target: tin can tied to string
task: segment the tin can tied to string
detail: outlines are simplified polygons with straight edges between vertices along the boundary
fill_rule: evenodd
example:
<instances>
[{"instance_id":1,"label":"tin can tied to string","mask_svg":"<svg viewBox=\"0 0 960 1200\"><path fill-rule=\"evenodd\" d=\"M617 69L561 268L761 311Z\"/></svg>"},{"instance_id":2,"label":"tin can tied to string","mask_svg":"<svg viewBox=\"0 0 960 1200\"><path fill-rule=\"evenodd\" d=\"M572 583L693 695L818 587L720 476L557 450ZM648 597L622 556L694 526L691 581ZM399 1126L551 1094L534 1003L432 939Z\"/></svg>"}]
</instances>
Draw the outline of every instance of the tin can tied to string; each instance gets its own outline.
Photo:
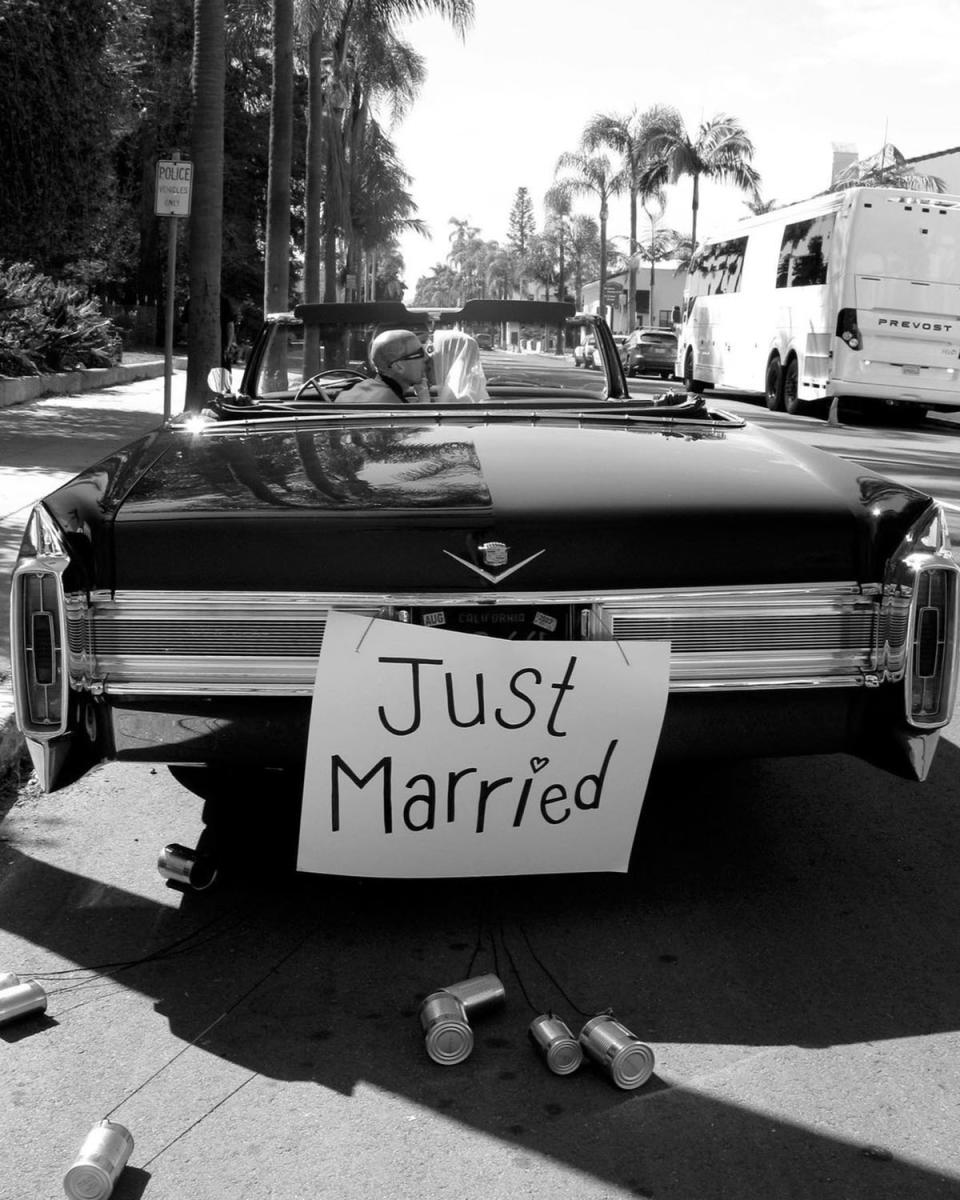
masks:
<instances>
[{"instance_id":1,"label":"tin can tied to string","mask_svg":"<svg viewBox=\"0 0 960 1200\"><path fill-rule=\"evenodd\" d=\"M536 1017L531 1023L528 1030L530 1037L542 1054L550 1070L557 1075L571 1074L578 1069L582 1062L582 1050L568 1026L558 1017L551 1013L545 1013Z\"/></svg>"},{"instance_id":2,"label":"tin can tied to string","mask_svg":"<svg viewBox=\"0 0 960 1200\"><path fill-rule=\"evenodd\" d=\"M17 983L0 990L0 1025L30 1014L45 1012L47 1005L46 992L38 982L31 981L24 983Z\"/></svg>"},{"instance_id":3,"label":"tin can tied to string","mask_svg":"<svg viewBox=\"0 0 960 1200\"><path fill-rule=\"evenodd\" d=\"M496 974L486 974L472 977L444 987L442 991L449 993L461 1001L468 1019L472 1020L504 1002L506 994L504 985Z\"/></svg>"},{"instance_id":4,"label":"tin can tied to string","mask_svg":"<svg viewBox=\"0 0 960 1200\"><path fill-rule=\"evenodd\" d=\"M428 1055L435 1062L443 1066L455 1065L465 1060L472 1053L474 1042L473 1033L468 1022L465 1008L460 999L446 991L437 991L427 996L420 1006L420 1021L425 1037L425 1044Z\"/></svg>"},{"instance_id":5,"label":"tin can tied to string","mask_svg":"<svg viewBox=\"0 0 960 1200\"><path fill-rule=\"evenodd\" d=\"M179 844L171 843L164 847L158 858L158 870L162 876L170 882L186 886L195 891L201 891L208 888L215 882L217 875L216 865L211 858Z\"/></svg>"},{"instance_id":6,"label":"tin can tied to string","mask_svg":"<svg viewBox=\"0 0 960 1200\"><path fill-rule=\"evenodd\" d=\"M580 1032L579 1042L586 1055L606 1071L617 1086L624 1089L638 1088L650 1078L654 1065L654 1056L651 1048L642 1042L627 1028L608 1014L600 1014L587 1021Z\"/></svg>"},{"instance_id":7,"label":"tin can tied to string","mask_svg":"<svg viewBox=\"0 0 960 1200\"><path fill-rule=\"evenodd\" d=\"M134 1147L133 1137L123 1125L104 1119L91 1129L81 1146L76 1160L66 1173L63 1183L65 1193L72 1200L107 1200Z\"/></svg>"}]
</instances>

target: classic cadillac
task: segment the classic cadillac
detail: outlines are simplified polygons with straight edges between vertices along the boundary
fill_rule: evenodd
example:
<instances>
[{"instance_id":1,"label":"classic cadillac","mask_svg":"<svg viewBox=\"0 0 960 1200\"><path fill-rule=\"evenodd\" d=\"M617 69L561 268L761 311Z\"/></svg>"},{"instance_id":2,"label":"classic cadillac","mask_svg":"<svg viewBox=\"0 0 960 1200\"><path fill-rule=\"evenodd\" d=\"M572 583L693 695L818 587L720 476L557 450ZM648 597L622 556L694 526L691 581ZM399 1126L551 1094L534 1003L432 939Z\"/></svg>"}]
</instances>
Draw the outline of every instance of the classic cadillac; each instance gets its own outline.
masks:
<instances>
[{"instance_id":1,"label":"classic cadillac","mask_svg":"<svg viewBox=\"0 0 960 1200\"><path fill-rule=\"evenodd\" d=\"M561 303L471 301L458 310L409 310L397 303L310 305L268 319L236 389L188 403L184 412L47 496L31 514L12 581L12 642L18 719L43 788L53 790L103 759L161 763L215 775L241 768L302 772L319 653L329 615L338 611L498 638L669 642L669 691L657 752L657 764L696 758L847 753L915 779L927 775L940 729L952 718L957 666L958 584L943 513L930 497L864 469L765 432L695 395L631 396L608 326ZM481 334L482 351L460 358L456 383L439 369L441 343L450 331ZM370 389L372 340L397 329L408 333L405 353L377 364L394 385ZM603 371L583 372L573 362L585 329L601 352ZM429 394L413 386L432 362Z\"/></svg>"}]
</instances>

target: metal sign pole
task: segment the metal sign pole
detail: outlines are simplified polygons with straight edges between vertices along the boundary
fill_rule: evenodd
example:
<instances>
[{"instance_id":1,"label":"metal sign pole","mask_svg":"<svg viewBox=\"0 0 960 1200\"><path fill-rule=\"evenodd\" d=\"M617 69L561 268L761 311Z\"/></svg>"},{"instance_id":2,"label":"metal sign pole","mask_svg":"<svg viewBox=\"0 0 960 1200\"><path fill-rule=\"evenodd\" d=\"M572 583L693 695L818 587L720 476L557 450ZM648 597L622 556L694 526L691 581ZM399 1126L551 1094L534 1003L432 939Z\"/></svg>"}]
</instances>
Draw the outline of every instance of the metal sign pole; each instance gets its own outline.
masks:
<instances>
[{"instance_id":1,"label":"metal sign pole","mask_svg":"<svg viewBox=\"0 0 960 1200\"><path fill-rule=\"evenodd\" d=\"M170 160L157 162L155 214L169 218L168 237L166 312L165 329L164 400L164 421L169 420L171 415L171 391L173 364L173 338L175 318L176 253L177 247L177 216L189 216L192 185L192 163L182 160L179 151L173 150Z\"/></svg>"},{"instance_id":2,"label":"metal sign pole","mask_svg":"<svg viewBox=\"0 0 960 1200\"><path fill-rule=\"evenodd\" d=\"M172 213L168 219L167 287L165 330L164 404L164 421L170 420L172 407L171 400L173 360L173 345L175 310L175 289L176 267L177 235L178 217Z\"/></svg>"}]
</instances>

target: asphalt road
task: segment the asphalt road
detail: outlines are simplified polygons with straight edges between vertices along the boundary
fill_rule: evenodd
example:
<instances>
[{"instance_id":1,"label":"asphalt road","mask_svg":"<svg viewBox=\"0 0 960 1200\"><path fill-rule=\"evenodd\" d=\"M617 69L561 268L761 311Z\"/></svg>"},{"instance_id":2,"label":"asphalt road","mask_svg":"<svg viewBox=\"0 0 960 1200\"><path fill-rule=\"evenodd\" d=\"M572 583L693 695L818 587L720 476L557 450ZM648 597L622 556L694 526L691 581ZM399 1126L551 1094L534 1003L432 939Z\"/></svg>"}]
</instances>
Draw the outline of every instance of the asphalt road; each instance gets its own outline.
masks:
<instances>
[{"instance_id":1,"label":"asphalt road","mask_svg":"<svg viewBox=\"0 0 960 1200\"><path fill-rule=\"evenodd\" d=\"M440 1198L655 1197L660 1200L960 1200L957 1065L960 1048L960 961L956 933L960 896L960 723L952 724L925 784L898 781L850 758L756 761L655 777L646 797L629 875L417 883L379 883L293 875L283 793L267 780L238 780L229 797L233 836L220 878L209 891L188 894L168 886L156 868L163 845L207 843L202 804L161 769L112 763L50 798L22 788L0 825L0 970L39 980L48 995L47 1012L0 1026L0 1088L6 1098L0 1196L53 1197L90 1126L106 1115L128 1127L137 1144L112 1194L116 1200ZM554 1010L576 1031L590 1013L609 1008L655 1051L655 1075L638 1091L622 1091L592 1065L568 1077L552 1076L526 1036L535 1012ZM839 427L771 414L749 401L728 398L751 417L936 483L936 495L955 505L955 433L949 428ZM425 1054L417 1008L429 991L479 971L496 971L507 985L507 1004L475 1023L476 1048L459 1067L436 1067ZM26 495L26 460L2 484Z\"/></svg>"}]
</instances>

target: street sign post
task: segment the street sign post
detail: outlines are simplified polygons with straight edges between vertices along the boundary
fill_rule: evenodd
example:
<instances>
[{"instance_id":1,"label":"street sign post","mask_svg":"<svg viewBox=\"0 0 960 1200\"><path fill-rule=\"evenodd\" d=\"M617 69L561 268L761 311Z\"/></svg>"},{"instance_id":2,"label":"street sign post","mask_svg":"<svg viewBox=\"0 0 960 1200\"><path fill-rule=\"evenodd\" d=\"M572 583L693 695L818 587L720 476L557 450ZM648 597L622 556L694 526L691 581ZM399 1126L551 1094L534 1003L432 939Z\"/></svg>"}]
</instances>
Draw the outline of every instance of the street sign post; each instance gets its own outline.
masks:
<instances>
[{"instance_id":1,"label":"street sign post","mask_svg":"<svg viewBox=\"0 0 960 1200\"><path fill-rule=\"evenodd\" d=\"M193 163L181 159L178 151L174 151L169 160L161 160L157 162L155 197L155 215L169 217L167 273L167 296L165 330L164 419L169 419L171 412L171 398L173 343L173 333L175 317L175 283L177 236L177 217L190 215Z\"/></svg>"}]
</instances>

